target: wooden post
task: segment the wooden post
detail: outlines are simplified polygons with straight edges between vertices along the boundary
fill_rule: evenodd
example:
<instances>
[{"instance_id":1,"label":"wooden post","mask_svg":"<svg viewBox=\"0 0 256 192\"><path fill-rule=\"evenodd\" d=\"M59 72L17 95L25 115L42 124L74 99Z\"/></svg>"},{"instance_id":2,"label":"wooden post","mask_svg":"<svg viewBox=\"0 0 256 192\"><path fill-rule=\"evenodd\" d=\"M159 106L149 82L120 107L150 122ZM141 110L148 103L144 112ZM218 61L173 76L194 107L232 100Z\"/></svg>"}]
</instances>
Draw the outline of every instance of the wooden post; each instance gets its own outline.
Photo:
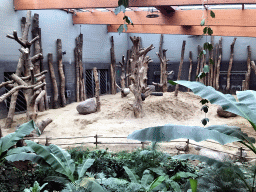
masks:
<instances>
[{"instance_id":1,"label":"wooden post","mask_svg":"<svg viewBox=\"0 0 256 192\"><path fill-rule=\"evenodd\" d=\"M181 59L179 67L178 75L177 80L180 80L182 69L183 62L184 58L185 49L186 41L183 41L181 55ZM178 94L179 84L176 84L175 91L175 96L177 97Z\"/></svg>"},{"instance_id":2,"label":"wooden post","mask_svg":"<svg viewBox=\"0 0 256 192\"><path fill-rule=\"evenodd\" d=\"M111 92L112 94L116 94L116 62L114 48L114 40L112 35L111 37L111 50L110 48L111 56L111 63L110 67L111 77Z\"/></svg>"},{"instance_id":3,"label":"wooden post","mask_svg":"<svg viewBox=\"0 0 256 192\"><path fill-rule=\"evenodd\" d=\"M199 46L201 45L198 45L198 52L197 61L198 59L197 63L196 76L198 76L200 71L200 66L201 60L200 56L199 56L202 50L203 49ZM196 81L198 81L198 78L196 78Z\"/></svg>"},{"instance_id":4,"label":"wooden post","mask_svg":"<svg viewBox=\"0 0 256 192\"><path fill-rule=\"evenodd\" d=\"M80 68L78 55L78 51L79 37L76 37L75 42L76 40L76 46L74 50L75 60L76 76L76 101L79 102L80 102Z\"/></svg>"},{"instance_id":5,"label":"wooden post","mask_svg":"<svg viewBox=\"0 0 256 192\"><path fill-rule=\"evenodd\" d=\"M3 136L2 133L1 124L0 126L0 138L4 137Z\"/></svg>"},{"instance_id":6,"label":"wooden post","mask_svg":"<svg viewBox=\"0 0 256 192\"><path fill-rule=\"evenodd\" d=\"M251 61L251 67L254 71L256 76L256 66L254 61Z\"/></svg>"},{"instance_id":7,"label":"wooden post","mask_svg":"<svg viewBox=\"0 0 256 192\"><path fill-rule=\"evenodd\" d=\"M124 94L124 89L126 88L125 85L125 81L126 77L125 72L125 57L123 54L122 59L122 64L120 61L119 63L121 67L121 72L122 70L121 75L121 81L120 79L121 87L121 96L122 98L127 96L128 95Z\"/></svg>"},{"instance_id":8,"label":"wooden post","mask_svg":"<svg viewBox=\"0 0 256 192\"><path fill-rule=\"evenodd\" d=\"M251 71L251 51L250 46L247 46L248 55L247 60L247 73L245 75L245 90L249 90L250 79Z\"/></svg>"},{"instance_id":9,"label":"wooden post","mask_svg":"<svg viewBox=\"0 0 256 192\"><path fill-rule=\"evenodd\" d=\"M129 87L130 83L130 79L128 77L131 72L130 69L130 63L131 51L129 50L127 50L127 57L125 58L127 58L126 62L125 71L126 83L126 87Z\"/></svg>"},{"instance_id":10,"label":"wooden post","mask_svg":"<svg viewBox=\"0 0 256 192\"><path fill-rule=\"evenodd\" d=\"M95 82L95 91L96 105L96 111L99 112L100 110L100 99L99 95L100 89L98 75L97 68L95 67L94 66L93 70Z\"/></svg>"},{"instance_id":11,"label":"wooden post","mask_svg":"<svg viewBox=\"0 0 256 192\"><path fill-rule=\"evenodd\" d=\"M53 107L54 109L58 108L59 105L58 100L58 90L57 83L54 70L53 65L53 57L52 53L48 53L48 67L50 72L51 82L52 80L53 92L53 99L52 104L53 102Z\"/></svg>"},{"instance_id":12,"label":"wooden post","mask_svg":"<svg viewBox=\"0 0 256 192\"><path fill-rule=\"evenodd\" d=\"M230 79L233 62L234 52L234 46L237 38L234 38L234 39L230 47L231 47L230 58L228 70L227 75L227 85L226 90L229 91L230 89Z\"/></svg>"},{"instance_id":13,"label":"wooden post","mask_svg":"<svg viewBox=\"0 0 256 192\"><path fill-rule=\"evenodd\" d=\"M242 80L242 91L245 91L246 89L246 81L244 80Z\"/></svg>"},{"instance_id":14,"label":"wooden post","mask_svg":"<svg viewBox=\"0 0 256 192\"><path fill-rule=\"evenodd\" d=\"M190 51L189 54L189 58L190 64L188 77L188 81L191 81L191 75L193 62L192 61L192 51ZM189 87L187 91L189 92L190 88L189 90Z\"/></svg>"},{"instance_id":15,"label":"wooden post","mask_svg":"<svg viewBox=\"0 0 256 192\"><path fill-rule=\"evenodd\" d=\"M220 66L222 58L222 36L219 41L219 54L217 66L217 68L216 72L217 70L216 75L216 90L219 90L219 86L220 88L219 83L220 70Z\"/></svg>"},{"instance_id":16,"label":"wooden post","mask_svg":"<svg viewBox=\"0 0 256 192\"><path fill-rule=\"evenodd\" d=\"M208 80L208 84L209 86L213 86L213 80L214 78L213 79L214 74L213 76L214 72L214 64L211 64L209 61L210 72L209 70ZM214 52L213 48L209 53L210 53L210 57L209 60L212 59L210 60L214 61L213 58L213 50ZM214 48L214 36L211 36L211 43Z\"/></svg>"},{"instance_id":17,"label":"wooden post","mask_svg":"<svg viewBox=\"0 0 256 192\"><path fill-rule=\"evenodd\" d=\"M80 78L79 77L80 83L80 101L84 101L86 99L85 88L84 76L83 69L82 57L83 41L83 34L80 34L79 37L78 52L78 60L79 64Z\"/></svg>"},{"instance_id":18,"label":"wooden post","mask_svg":"<svg viewBox=\"0 0 256 192\"><path fill-rule=\"evenodd\" d=\"M65 88L65 77L63 68L62 59L62 44L61 39L57 39L57 51L58 65L60 80L60 89L61 103L62 107L65 107L66 105Z\"/></svg>"},{"instance_id":19,"label":"wooden post","mask_svg":"<svg viewBox=\"0 0 256 192\"><path fill-rule=\"evenodd\" d=\"M215 52L214 65L213 80L213 86L216 90L216 80L217 70L218 56L218 49L219 45L217 43L215 46Z\"/></svg>"},{"instance_id":20,"label":"wooden post","mask_svg":"<svg viewBox=\"0 0 256 192\"><path fill-rule=\"evenodd\" d=\"M98 138L97 133L95 137L96 139L96 148L97 150Z\"/></svg>"},{"instance_id":21,"label":"wooden post","mask_svg":"<svg viewBox=\"0 0 256 192\"><path fill-rule=\"evenodd\" d=\"M50 138L48 137L46 137L46 141L45 146L49 146L51 144L49 142Z\"/></svg>"},{"instance_id":22,"label":"wooden post","mask_svg":"<svg viewBox=\"0 0 256 192\"><path fill-rule=\"evenodd\" d=\"M143 151L144 149L144 144L146 143L142 142L141 141L142 147Z\"/></svg>"}]
</instances>

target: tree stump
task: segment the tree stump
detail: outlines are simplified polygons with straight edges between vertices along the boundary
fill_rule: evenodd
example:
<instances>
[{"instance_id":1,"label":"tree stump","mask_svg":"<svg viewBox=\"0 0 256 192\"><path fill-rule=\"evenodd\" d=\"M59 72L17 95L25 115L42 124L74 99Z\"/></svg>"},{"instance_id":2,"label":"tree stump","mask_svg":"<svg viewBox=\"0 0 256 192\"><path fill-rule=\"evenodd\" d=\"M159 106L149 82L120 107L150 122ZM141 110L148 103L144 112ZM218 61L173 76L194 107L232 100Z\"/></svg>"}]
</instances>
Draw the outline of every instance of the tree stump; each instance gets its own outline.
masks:
<instances>
[{"instance_id":1,"label":"tree stump","mask_svg":"<svg viewBox=\"0 0 256 192\"><path fill-rule=\"evenodd\" d=\"M95 82L95 91L96 105L96 111L99 112L100 110L100 96L99 98L100 90L99 81L97 69L98 68L94 67L93 70Z\"/></svg>"}]
</instances>

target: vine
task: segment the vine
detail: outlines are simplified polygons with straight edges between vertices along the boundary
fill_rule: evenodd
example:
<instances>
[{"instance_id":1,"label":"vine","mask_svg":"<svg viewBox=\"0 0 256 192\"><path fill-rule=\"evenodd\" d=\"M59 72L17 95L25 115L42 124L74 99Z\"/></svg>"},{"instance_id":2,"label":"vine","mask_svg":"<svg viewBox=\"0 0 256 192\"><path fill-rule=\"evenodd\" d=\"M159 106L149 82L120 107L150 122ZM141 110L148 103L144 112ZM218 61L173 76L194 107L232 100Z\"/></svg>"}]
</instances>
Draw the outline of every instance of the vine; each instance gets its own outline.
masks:
<instances>
[{"instance_id":1,"label":"vine","mask_svg":"<svg viewBox=\"0 0 256 192\"><path fill-rule=\"evenodd\" d=\"M124 19L124 24L121 24L117 30L119 33L119 35L123 32L124 28L126 32L128 30L128 26L130 23L133 27L133 23L130 17L126 16L125 14L126 9L129 5L129 0L118 0L118 6L114 11L114 12L116 15L120 13L121 12L123 12L124 14L123 21Z\"/></svg>"}]
</instances>

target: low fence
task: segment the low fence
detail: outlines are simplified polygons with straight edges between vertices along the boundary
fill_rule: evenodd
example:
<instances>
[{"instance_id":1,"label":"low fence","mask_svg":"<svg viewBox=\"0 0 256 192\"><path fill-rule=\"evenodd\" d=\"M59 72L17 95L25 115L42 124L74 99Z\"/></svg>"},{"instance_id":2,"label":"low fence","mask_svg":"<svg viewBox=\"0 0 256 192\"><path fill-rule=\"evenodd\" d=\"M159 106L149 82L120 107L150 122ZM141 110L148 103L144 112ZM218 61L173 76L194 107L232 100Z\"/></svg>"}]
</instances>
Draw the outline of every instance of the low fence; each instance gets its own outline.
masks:
<instances>
[{"instance_id":1,"label":"low fence","mask_svg":"<svg viewBox=\"0 0 256 192\"><path fill-rule=\"evenodd\" d=\"M65 143L54 143L57 145L61 145L59 146L66 145L70 146L75 145L83 145L87 143L95 144L97 149L98 145L107 144L121 144L130 145L134 144L138 144L142 146L142 149L144 149L146 144L148 144L151 142L103 142L98 140L100 139L111 138L116 139L120 138L125 139L127 139L127 137L115 136L109 136L105 137L101 135L95 135L91 136L71 137L61 137L57 138L47 137L44 138L40 137L29 137L26 139L35 140L41 140L40 144L41 143L45 143L46 146L50 145L52 140L63 140L78 139L93 138L96 140L92 142L85 142ZM188 140L184 141L170 141L167 143L171 142L180 143L185 143L186 147L184 148L189 149L189 145L196 146L214 151L219 152L225 153L233 156L237 156L240 161L242 161L252 159L256 159L255 157L243 157L243 151L251 151L251 150L241 147L234 146L226 144L225 146L237 149L239 152L239 154L235 154L224 151L214 149L200 145L193 143L192 143ZM216 144L223 146L220 143L206 140L205 142ZM178 154L182 151L186 152L186 150L179 150L176 148L178 151L177 155Z\"/></svg>"}]
</instances>

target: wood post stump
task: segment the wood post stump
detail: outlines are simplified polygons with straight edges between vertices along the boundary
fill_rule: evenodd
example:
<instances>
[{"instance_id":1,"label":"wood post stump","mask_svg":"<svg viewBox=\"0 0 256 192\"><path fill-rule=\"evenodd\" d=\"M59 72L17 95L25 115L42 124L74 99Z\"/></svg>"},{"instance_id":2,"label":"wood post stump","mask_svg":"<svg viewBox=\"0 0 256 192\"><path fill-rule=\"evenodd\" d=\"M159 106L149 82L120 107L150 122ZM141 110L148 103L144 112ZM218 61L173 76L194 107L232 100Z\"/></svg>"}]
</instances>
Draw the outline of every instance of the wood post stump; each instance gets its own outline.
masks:
<instances>
[{"instance_id":1,"label":"wood post stump","mask_svg":"<svg viewBox=\"0 0 256 192\"><path fill-rule=\"evenodd\" d=\"M192 51L190 51L189 54L189 58L190 64L188 77L188 81L191 81L191 75L193 63L192 58ZM190 91L189 87L187 91L189 92Z\"/></svg>"},{"instance_id":2,"label":"wood post stump","mask_svg":"<svg viewBox=\"0 0 256 192\"><path fill-rule=\"evenodd\" d=\"M116 62L114 48L114 40L112 35L111 38L111 50L110 48L111 58L110 70L111 76L111 92L112 94L116 94Z\"/></svg>"},{"instance_id":3,"label":"wood post stump","mask_svg":"<svg viewBox=\"0 0 256 192\"><path fill-rule=\"evenodd\" d=\"M233 62L234 54L234 46L237 38L234 38L234 39L230 47L231 47L230 55L230 59L229 64L227 75L227 85L226 90L229 91L230 89L230 79Z\"/></svg>"},{"instance_id":4,"label":"wood post stump","mask_svg":"<svg viewBox=\"0 0 256 192\"><path fill-rule=\"evenodd\" d=\"M52 102L53 106L51 106L55 109L57 109L59 107L58 96L58 88L56 79L53 65L53 57L52 53L48 53L48 67L50 72L51 82L52 80L53 92L53 97Z\"/></svg>"},{"instance_id":5,"label":"wood post stump","mask_svg":"<svg viewBox=\"0 0 256 192\"><path fill-rule=\"evenodd\" d=\"M99 98L100 90L99 81L97 69L98 68L94 67L93 70L95 82L95 91L96 105L96 111L99 112L100 110L100 96Z\"/></svg>"}]
</instances>

